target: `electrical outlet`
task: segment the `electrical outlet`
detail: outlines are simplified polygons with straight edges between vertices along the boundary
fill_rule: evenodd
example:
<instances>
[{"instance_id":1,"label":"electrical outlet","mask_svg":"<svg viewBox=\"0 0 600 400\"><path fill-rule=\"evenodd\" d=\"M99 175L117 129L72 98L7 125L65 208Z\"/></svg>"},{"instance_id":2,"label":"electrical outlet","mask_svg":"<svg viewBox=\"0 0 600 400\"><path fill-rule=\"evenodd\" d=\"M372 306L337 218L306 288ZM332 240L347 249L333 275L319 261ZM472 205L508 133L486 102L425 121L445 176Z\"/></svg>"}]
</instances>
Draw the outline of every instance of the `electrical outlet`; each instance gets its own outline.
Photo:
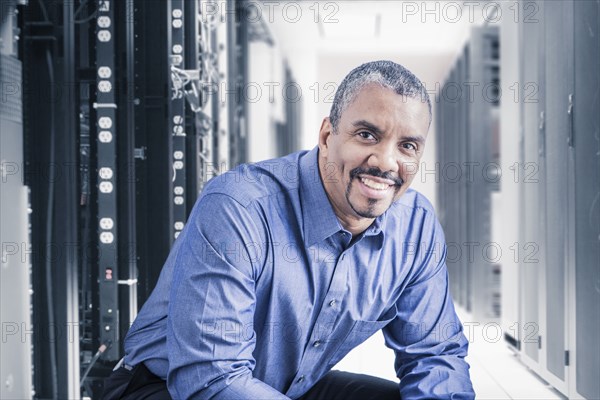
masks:
<instances>
[{"instance_id":1,"label":"electrical outlet","mask_svg":"<svg viewBox=\"0 0 600 400\"><path fill-rule=\"evenodd\" d=\"M172 65L180 65L183 61L183 57L180 55L175 54L177 55L171 55L170 60Z\"/></svg>"},{"instance_id":2,"label":"electrical outlet","mask_svg":"<svg viewBox=\"0 0 600 400\"><path fill-rule=\"evenodd\" d=\"M111 179L113 176L113 171L111 168L107 167L103 167L99 169L99 175L101 178L102 179Z\"/></svg>"},{"instance_id":3,"label":"electrical outlet","mask_svg":"<svg viewBox=\"0 0 600 400\"><path fill-rule=\"evenodd\" d=\"M112 89L112 84L107 80L103 80L98 82L98 90L101 92L106 93L111 91Z\"/></svg>"},{"instance_id":4,"label":"electrical outlet","mask_svg":"<svg viewBox=\"0 0 600 400\"><path fill-rule=\"evenodd\" d=\"M100 16L99 18L98 16L97 23L98 27L102 28L106 28L110 27L111 23L111 21L110 17L106 16Z\"/></svg>"},{"instance_id":5,"label":"electrical outlet","mask_svg":"<svg viewBox=\"0 0 600 400\"><path fill-rule=\"evenodd\" d=\"M98 140L102 143L110 143L112 140L112 133L109 131L100 131L98 134Z\"/></svg>"},{"instance_id":6,"label":"electrical outlet","mask_svg":"<svg viewBox=\"0 0 600 400\"><path fill-rule=\"evenodd\" d=\"M98 76L102 79L107 79L111 77L112 73L112 71L110 67L106 66L102 66L98 68Z\"/></svg>"},{"instance_id":7,"label":"electrical outlet","mask_svg":"<svg viewBox=\"0 0 600 400\"><path fill-rule=\"evenodd\" d=\"M111 35L110 31L106 30L99 30L97 34L97 37L100 42L107 42L111 40Z\"/></svg>"},{"instance_id":8,"label":"electrical outlet","mask_svg":"<svg viewBox=\"0 0 600 400\"><path fill-rule=\"evenodd\" d=\"M100 234L100 239L101 243L108 244L112 243L114 240L114 235L110 232L103 232L101 233Z\"/></svg>"},{"instance_id":9,"label":"electrical outlet","mask_svg":"<svg viewBox=\"0 0 600 400\"><path fill-rule=\"evenodd\" d=\"M103 129L110 129L112 126L112 119L109 117L100 117L98 121L98 125Z\"/></svg>"},{"instance_id":10,"label":"electrical outlet","mask_svg":"<svg viewBox=\"0 0 600 400\"><path fill-rule=\"evenodd\" d=\"M101 218L99 222L100 228L104 230L109 230L113 228L114 224L113 219L111 218Z\"/></svg>"},{"instance_id":11,"label":"electrical outlet","mask_svg":"<svg viewBox=\"0 0 600 400\"><path fill-rule=\"evenodd\" d=\"M101 193L110 193L113 191L113 187L112 183L107 181L104 181L99 184L99 189Z\"/></svg>"}]
</instances>

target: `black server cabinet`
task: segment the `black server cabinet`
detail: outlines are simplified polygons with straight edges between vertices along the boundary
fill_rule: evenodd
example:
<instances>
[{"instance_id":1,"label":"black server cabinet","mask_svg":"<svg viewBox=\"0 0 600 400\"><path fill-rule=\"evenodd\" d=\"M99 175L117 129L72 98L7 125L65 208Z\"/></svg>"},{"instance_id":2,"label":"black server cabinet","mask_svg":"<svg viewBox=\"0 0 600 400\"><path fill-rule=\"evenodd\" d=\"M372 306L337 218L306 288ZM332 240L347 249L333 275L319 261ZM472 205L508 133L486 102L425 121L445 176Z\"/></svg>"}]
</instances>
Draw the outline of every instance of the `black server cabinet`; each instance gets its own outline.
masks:
<instances>
[{"instance_id":1,"label":"black server cabinet","mask_svg":"<svg viewBox=\"0 0 600 400\"><path fill-rule=\"evenodd\" d=\"M600 370L600 347L598 343L598 332L600 332L600 312L597 307L600 302L600 112L600 24L600 4L596 1L574 1L574 41L575 59L574 64L575 86L574 110L572 117L574 135L572 144L575 158L574 173L574 191L576 196L574 204L575 274L575 318L576 376L574 384L579 394L589 399L600 398L600 381L596 373Z\"/></svg>"}]
</instances>

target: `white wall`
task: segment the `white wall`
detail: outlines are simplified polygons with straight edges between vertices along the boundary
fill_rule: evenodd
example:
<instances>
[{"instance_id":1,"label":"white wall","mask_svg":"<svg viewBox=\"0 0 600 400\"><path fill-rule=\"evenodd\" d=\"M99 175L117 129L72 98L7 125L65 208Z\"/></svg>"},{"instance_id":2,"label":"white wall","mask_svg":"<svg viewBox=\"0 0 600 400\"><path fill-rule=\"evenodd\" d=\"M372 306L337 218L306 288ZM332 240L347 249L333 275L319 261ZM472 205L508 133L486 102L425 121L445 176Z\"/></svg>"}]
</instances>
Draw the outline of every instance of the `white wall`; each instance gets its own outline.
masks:
<instances>
[{"instance_id":1,"label":"white wall","mask_svg":"<svg viewBox=\"0 0 600 400\"><path fill-rule=\"evenodd\" d=\"M271 46L264 42L251 42L249 52L249 78L242 94L248 102L248 151L249 163L276 157L276 122L283 120L283 103L281 87L274 86L283 82L283 60L279 48Z\"/></svg>"}]
</instances>

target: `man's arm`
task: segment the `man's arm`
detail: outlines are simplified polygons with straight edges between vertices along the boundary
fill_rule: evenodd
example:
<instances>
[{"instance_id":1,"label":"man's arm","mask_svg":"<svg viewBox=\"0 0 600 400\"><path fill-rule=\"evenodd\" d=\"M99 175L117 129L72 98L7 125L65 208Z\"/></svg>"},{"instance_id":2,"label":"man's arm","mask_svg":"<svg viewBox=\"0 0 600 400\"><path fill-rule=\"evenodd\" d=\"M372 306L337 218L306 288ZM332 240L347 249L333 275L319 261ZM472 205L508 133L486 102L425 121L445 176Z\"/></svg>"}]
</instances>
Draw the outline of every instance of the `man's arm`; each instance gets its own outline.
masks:
<instances>
[{"instance_id":1,"label":"man's arm","mask_svg":"<svg viewBox=\"0 0 600 400\"><path fill-rule=\"evenodd\" d=\"M468 344L462 330L462 325L456 315L449 291L447 268L445 264L446 248L444 237L438 222L434 219L425 247L420 249L417 259L420 266L403 292L397 303L398 312L396 318L383 330L387 345L395 351L396 355L395 365L397 376L401 379L400 386L401 397L407 399L425 398L432 399L474 399L474 393L469 374L469 367L464 358L467 354Z\"/></svg>"},{"instance_id":2,"label":"man's arm","mask_svg":"<svg viewBox=\"0 0 600 400\"><path fill-rule=\"evenodd\" d=\"M257 249L250 251L251 247L265 242L259 237L260 233L248 212L244 207L228 196L219 194L210 194L203 197L197 204L181 237L182 242L176 259L167 320L167 347L169 359L168 388L173 397L179 399L288 399L283 394L252 376L255 361L252 354L256 340L253 325L255 309L255 281L257 265L263 260Z\"/></svg>"}]
</instances>

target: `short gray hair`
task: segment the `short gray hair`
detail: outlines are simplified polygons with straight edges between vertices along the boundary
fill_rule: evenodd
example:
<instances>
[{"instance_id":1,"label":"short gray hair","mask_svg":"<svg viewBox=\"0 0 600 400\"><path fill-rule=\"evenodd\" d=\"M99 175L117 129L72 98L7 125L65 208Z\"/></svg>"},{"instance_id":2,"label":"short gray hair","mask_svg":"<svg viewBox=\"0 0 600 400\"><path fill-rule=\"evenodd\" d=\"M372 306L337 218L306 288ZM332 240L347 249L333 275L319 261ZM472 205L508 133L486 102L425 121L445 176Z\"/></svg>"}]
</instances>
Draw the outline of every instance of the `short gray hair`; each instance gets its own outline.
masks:
<instances>
[{"instance_id":1,"label":"short gray hair","mask_svg":"<svg viewBox=\"0 0 600 400\"><path fill-rule=\"evenodd\" d=\"M397 94L421 100L422 102L426 101L429 109L430 123L432 116L432 107L430 98L423 83L411 72L401 65L391 61L383 60L365 63L352 70L344 79L336 91L329 117L334 132L337 132L337 127L342 114L354 100L360 91L368 84L377 84L385 88L391 89Z\"/></svg>"}]
</instances>

